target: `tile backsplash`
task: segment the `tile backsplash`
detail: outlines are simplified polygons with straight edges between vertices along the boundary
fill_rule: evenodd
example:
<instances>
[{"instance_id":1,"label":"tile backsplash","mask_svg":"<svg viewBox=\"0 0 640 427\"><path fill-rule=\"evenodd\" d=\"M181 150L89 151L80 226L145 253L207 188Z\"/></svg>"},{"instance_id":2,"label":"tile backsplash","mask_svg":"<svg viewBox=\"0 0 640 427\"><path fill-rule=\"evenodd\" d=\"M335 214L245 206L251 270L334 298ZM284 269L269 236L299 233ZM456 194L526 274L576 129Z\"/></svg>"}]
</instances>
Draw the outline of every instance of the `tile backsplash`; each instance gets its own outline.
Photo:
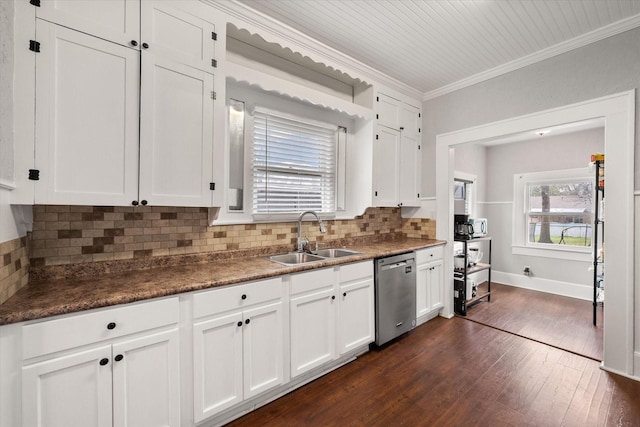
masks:
<instances>
[{"instance_id":1,"label":"tile backsplash","mask_svg":"<svg viewBox=\"0 0 640 427\"><path fill-rule=\"evenodd\" d=\"M297 225L296 221L271 223L207 226L208 209L204 208L158 207L115 207L39 205L33 208L34 220L30 251L31 266L39 277L42 270L54 266L59 267L103 261L143 260L170 255L205 254L248 250L257 253L267 253L273 251L294 250L297 236ZM399 208L369 208L364 214L351 220L326 220L327 232L322 235L315 223L304 222L303 234L312 242L316 241L325 246L355 239L364 240L369 239L402 237L435 238L435 221L428 219L402 219Z\"/></svg>"},{"instance_id":2,"label":"tile backsplash","mask_svg":"<svg viewBox=\"0 0 640 427\"><path fill-rule=\"evenodd\" d=\"M28 248L29 238L26 236L24 237L1 243L0 244L0 305L4 302L22 287L28 283L29 277L28 273L29 269L29 263Z\"/></svg>"}]
</instances>

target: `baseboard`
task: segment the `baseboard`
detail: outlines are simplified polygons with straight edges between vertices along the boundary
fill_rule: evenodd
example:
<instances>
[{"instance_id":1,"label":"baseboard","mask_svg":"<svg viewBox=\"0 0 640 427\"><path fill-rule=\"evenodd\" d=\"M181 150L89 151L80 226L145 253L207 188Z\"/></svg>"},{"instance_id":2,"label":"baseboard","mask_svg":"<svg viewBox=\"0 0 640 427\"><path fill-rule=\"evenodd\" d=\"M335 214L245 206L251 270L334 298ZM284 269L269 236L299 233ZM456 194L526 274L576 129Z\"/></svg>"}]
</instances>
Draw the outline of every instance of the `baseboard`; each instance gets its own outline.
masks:
<instances>
[{"instance_id":1,"label":"baseboard","mask_svg":"<svg viewBox=\"0 0 640 427\"><path fill-rule=\"evenodd\" d=\"M631 379L636 381L640 381L640 375L637 375L637 371L635 375L636 376L619 371L618 370L609 368L604 365L604 362L601 362L600 366L600 370L601 369L607 372L622 376L623 377ZM637 366L637 364L640 360L640 353L636 352L635 352L634 356L636 364L635 366Z\"/></svg>"},{"instance_id":2,"label":"baseboard","mask_svg":"<svg viewBox=\"0 0 640 427\"><path fill-rule=\"evenodd\" d=\"M590 301L593 297L593 290L591 286L585 286L585 285L540 278L533 276L526 276L522 274L515 274L497 271L492 271L492 282L533 290L569 297Z\"/></svg>"}]
</instances>

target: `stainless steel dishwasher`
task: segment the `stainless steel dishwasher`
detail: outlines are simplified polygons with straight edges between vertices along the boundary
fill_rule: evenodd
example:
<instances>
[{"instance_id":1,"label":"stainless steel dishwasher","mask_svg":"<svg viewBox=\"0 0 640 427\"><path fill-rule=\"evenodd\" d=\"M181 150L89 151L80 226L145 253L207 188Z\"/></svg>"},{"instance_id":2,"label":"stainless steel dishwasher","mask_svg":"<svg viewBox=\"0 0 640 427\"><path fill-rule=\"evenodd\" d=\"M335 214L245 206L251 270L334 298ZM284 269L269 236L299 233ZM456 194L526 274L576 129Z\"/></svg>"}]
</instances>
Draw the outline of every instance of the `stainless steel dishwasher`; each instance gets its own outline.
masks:
<instances>
[{"instance_id":1,"label":"stainless steel dishwasher","mask_svg":"<svg viewBox=\"0 0 640 427\"><path fill-rule=\"evenodd\" d=\"M416 282L415 253L410 253L375 259L375 294L376 316L376 338L375 343L379 346L414 328L416 324Z\"/></svg>"}]
</instances>

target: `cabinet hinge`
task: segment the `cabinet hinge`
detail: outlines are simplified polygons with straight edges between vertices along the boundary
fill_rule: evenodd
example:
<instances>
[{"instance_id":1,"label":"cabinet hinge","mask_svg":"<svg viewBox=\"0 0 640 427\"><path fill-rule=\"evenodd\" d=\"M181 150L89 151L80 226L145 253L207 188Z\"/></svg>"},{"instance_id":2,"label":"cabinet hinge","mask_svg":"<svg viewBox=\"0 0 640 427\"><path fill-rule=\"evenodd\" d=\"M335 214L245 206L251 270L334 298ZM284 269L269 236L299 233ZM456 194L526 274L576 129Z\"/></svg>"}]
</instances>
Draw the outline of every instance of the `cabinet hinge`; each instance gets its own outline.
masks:
<instances>
[{"instance_id":1,"label":"cabinet hinge","mask_svg":"<svg viewBox=\"0 0 640 427\"><path fill-rule=\"evenodd\" d=\"M30 2L29 3L34 6L39 7L41 6L41 1L39 0L30 0Z\"/></svg>"},{"instance_id":2,"label":"cabinet hinge","mask_svg":"<svg viewBox=\"0 0 640 427\"><path fill-rule=\"evenodd\" d=\"M376 119L379 119L379 114L376 114Z\"/></svg>"},{"instance_id":3,"label":"cabinet hinge","mask_svg":"<svg viewBox=\"0 0 640 427\"><path fill-rule=\"evenodd\" d=\"M29 50L33 51L34 52L40 52L40 42L38 42L34 40L30 40L29 43Z\"/></svg>"},{"instance_id":4,"label":"cabinet hinge","mask_svg":"<svg viewBox=\"0 0 640 427\"><path fill-rule=\"evenodd\" d=\"M216 59L212 59L211 62L212 67L217 68L217 61Z\"/></svg>"},{"instance_id":5,"label":"cabinet hinge","mask_svg":"<svg viewBox=\"0 0 640 427\"><path fill-rule=\"evenodd\" d=\"M418 117L421 118L421 113L418 113Z\"/></svg>"},{"instance_id":6,"label":"cabinet hinge","mask_svg":"<svg viewBox=\"0 0 640 427\"><path fill-rule=\"evenodd\" d=\"M211 91L211 98L212 100L216 100L217 99L217 95L215 91Z\"/></svg>"},{"instance_id":7,"label":"cabinet hinge","mask_svg":"<svg viewBox=\"0 0 640 427\"><path fill-rule=\"evenodd\" d=\"M211 35L212 39L216 41L217 41L217 34L216 32L212 32Z\"/></svg>"},{"instance_id":8,"label":"cabinet hinge","mask_svg":"<svg viewBox=\"0 0 640 427\"><path fill-rule=\"evenodd\" d=\"M213 183L210 183L209 188L211 191L215 191L215 183L211 182Z\"/></svg>"},{"instance_id":9,"label":"cabinet hinge","mask_svg":"<svg viewBox=\"0 0 640 427\"><path fill-rule=\"evenodd\" d=\"M419 127L418 132L421 133L421 128L420 129Z\"/></svg>"},{"instance_id":10,"label":"cabinet hinge","mask_svg":"<svg viewBox=\"0 0 640 427\"><path fill-rule=\"evenodd\" d=\"M375 190L374 194L377 198L378 195L378 192L376 191Z\"/></svg>"},{"instance_id":11,"label":"cabinet hinge","mask_svg":"<svg viewBox=\"0 0 640 427\"><path fill-rule=\"evenodd\" d=\"M378 95L376 98L376 102L379 102L379 98Z\"/></svg>"},{"instance_id":12,"label":"cabinet hinge","mask_svg":"<svg viewBox=\"0 0 640 427\"><path fill-rule=\"evenodd\" d=\"M36 181L40 179L39 177L40 171L35 169L29 169L29 172L28 179Z\"/></svg>"},{"instance_id":13,"label":"cabinet hinge","mask_svg":"<svg viewBox=\"0 0 640 427\"><path fill-rule=\"evenodd\" d=\"M418 193L417 196L417 198L420 198L420 193Z\"/></svg>"},{"instance_id":14,"label":"cabinet hinge","mask_svg":"<svg viewBox=\"0 0 640 427\"><path fill-rule=\"evenodd\" d=\"M379 136L377 133L376 135L376 140L380 139L379 138Z\"/></svg>"},{"instance_id":15,"label":"cabinet hinge","mask_svg":"<svg viewBox=\"0 0 640 427\"><path fill-rule=\"evenodd\" d=\"M422 149L421 148L421 145L418 145L418 150Z\"/></svg>"}]
</instances>

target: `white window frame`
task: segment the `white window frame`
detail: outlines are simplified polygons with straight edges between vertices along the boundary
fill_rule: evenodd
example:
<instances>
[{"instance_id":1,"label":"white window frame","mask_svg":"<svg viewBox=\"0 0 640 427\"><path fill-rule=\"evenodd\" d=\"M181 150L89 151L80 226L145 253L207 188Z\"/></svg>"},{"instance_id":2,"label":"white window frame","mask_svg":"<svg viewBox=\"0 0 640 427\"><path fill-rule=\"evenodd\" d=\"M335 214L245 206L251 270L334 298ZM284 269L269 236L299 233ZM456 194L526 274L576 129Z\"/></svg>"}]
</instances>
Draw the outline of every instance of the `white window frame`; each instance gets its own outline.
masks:
<instances>
[{"instance_id":1,"label":"white window frame","mask_svg":"<svg viewBox=\"0 0 640 427\"><path fill-rule=\"evenodd\" d=\"M589 168L581 168L529 173L515 174L514 179L513 225L512 234L512 254L517 255L522 255L581 261L591 261L592 246L587 247L564 245L532 243L528 243L528 228L527 221L528 207L527 184L540 184L579 180L584 181L594 181L594 177Z\"/></svg>"},{"instance_id":2,"label":"white window frame","mask_svg":"<svg viewBox=\"0 0 640 427\"><path fill-rule=\"evenodd\" d=\"M250 131L251 137L250 143L251 151L249 173L249 179L251 187L250 206L251 213L254 220L263 221L277 221L295 219L305 209L287 212L271 212L265 213L256 211L254 194L255 190L254 181L255 160L254 141L255 117L256 112L277 117L326 128L331 129L335 128L334 153L335 161L333 173L333 211L316 212L323 218L335 218L337 210L343 207L338 205L340 196L339 191L340 186L338 182L341 177L339 168L340 142L344 143L344 137L340 138L341 128L336 124L332 124L306 118L266 108L256 106L251 118L251 127Z\"/></svg>"}]
</instances>

